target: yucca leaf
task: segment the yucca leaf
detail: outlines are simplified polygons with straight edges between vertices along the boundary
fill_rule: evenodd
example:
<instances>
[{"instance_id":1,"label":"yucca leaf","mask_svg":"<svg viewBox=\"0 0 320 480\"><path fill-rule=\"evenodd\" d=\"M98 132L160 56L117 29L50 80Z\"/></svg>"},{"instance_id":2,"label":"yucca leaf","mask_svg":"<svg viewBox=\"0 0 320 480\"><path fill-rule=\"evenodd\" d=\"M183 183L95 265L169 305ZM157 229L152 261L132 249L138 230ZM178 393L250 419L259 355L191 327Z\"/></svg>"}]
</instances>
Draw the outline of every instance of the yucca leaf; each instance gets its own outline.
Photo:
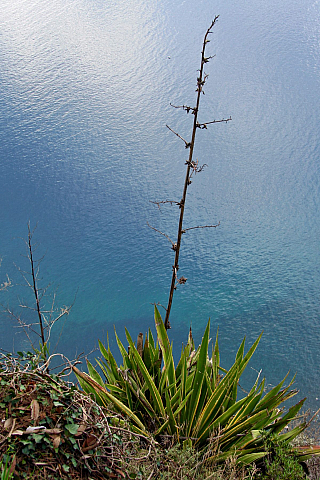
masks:
<instances>
[{"instance_id":1,"label":"yucca leaf","mask_svg":"<svg viewBox=\"0 0 320 480\"><path fill-rule=\"evenodd\" d=\"M195 430L193 433L193 436L198 435L198 441L201 443L209 437L211 431L215 428L224 428L228 421L235 413L239 409L246 403L247 398L245 397L229 408L226 412L222 413L219 417L212 422L207 422L207 426L204 430L203 426L199 432Z\"/></svg>"},{"instance_id":2,"label":"yucca leaf","mask_svg":"<svg viewBox=\"0 0 320 480\"><path fill-rule=\"evenodd\" d=\"M223 433L220 444L223 450L228 449L236 445L239 440L239 436L246 434L253 429L255 430L257 429L255 426L262 418L267 416L268 412L261 411L251 416L247 419L231 428L226 427L223 431Z\"/></svg>"},{"instance_id":3,"label":"yucca leaf","mask_svg":"<svg viewBox=\"0 0 320 480\"><path fill-rule=\"evenodd\" d=\"M306 429L306 424L304 423L300 425L299 425L296 427L283 434L279 435L279 441L286 441L290 442Z\"/></svg>"},{"instance_id":4,"label":"yucca leaf","mask_svg":"<svg viewBox=\"0 0 320 480\"><path fill-rule=\"evenodd\" d=\"M162 353L165 368L168 364L167 376L168 374L168 382L173 385L172 396L176 391L176 378L175 374L174 361L172 353L172 347L170 344L166 329L163 322L160 314L156 306L154 311L155 319L155 324L157 332L159 342Z\"/></svg>"},{"instance_id":5,"label":"yucca leaf","mask_svg":"<svg viewBox=\"0 0 320 480\"><path fill-rule=\"evenodd\" d=\"M255 452L257 453L252 453L241 455L237 458L237 463L242 465L244 466L249 465L265 457L268 453L269 452Z\"/></svg>"},{"instance_id":6,"label":"yucca leaf","mask_svg":"<svg viewBox=\"0 0 320 480\"><path fill-rule=\"evenodd\" d=\"M229 395L227 396L226 397L224 402L223 403L223 407L225 410L229 408L234 404L236 403L236 401L238 393L238 385L241 374L240 368L237 373L236 379L233 383L233 385Z\"/></svg>"},{"instance_id":7,"label":"yucca leaf","mask_svg":"<svg viewBox=\"0 0 320 480\"><path fill-rule=\"evenodd\" d=\"M106 361L108 361L109 355L108 351L99 339L98 341L100 350L102 354Z\"/></svg>"},{"instance_id":8,"label":"yucca leaf","mask_svg":"<svg viewBox=\"0 0 320 480\"><path fill-rule=\"evenodd\" d=\"M111 367L110 360L110 356L112 356L111 352L107 350L100 340L99 341L98 340L99 344L100 351L102 354L107 363L103 365L105 365L106 373L105 371L104 373L109 383L116 383L118 379L118 375L115 376ZM108 371L107 375L106 374Z\"/></svg>"},{"instance_id":9,"label":"yucca leaf","mask_svg":"<svg viewBox=\"0 0 320 480\"><path fill-rule=\"evenodd\" d=\"M251 358L257 347L261 339L263 332L262 332L254 343L248 351L246 355L245 355L241 364L241 374L242 374L246 366Z\"/></svg>"},{"instance_id":10,"label":"yucca leaf","mask_svg":"<svg viewBox=\"0 0 320 480\"><path fill-rule=\"evenodd\" d=\"M259 409L263 409L267 407L270 408L274 408L279 405L278 400L281 396L281 393L279 397L278 398L278 393L279 393L285 381L288 376L288 374L287 374L282 381L268 392L260 401L257 406L257 410ZM286 390L292 385L291 381L289 385L285 390Z\"/></svg>"},{"instance_id":11,"label":"yucca leaf","mask_svg":"<svg viewBox=\"0 0 320 480\"><path fill-rule=\"evenodd\" d=\"M154 355L155 351L155 342L152 333L151 329L149 327L148 334L148 341L151 354Z\"/></svg>"},{"instance_id":12,"label":"yucca leaf","mask_svg":"<svg viewBox=\"0 0 320 480\"><path fill-rule=\"evenodd\" d=\"M126 329L127 338L130 346L130 351L133 355L150 392L151 397L153 398L155 410L165 419L165 411L160 394L155 384L138 352L131 338Z\"/></svg>"},{"instance_id":13,"label":"yucca leaf","mask_svg":"<svg viewBox=\"0 0 320 480\"><path fill-rule=\"evenodd\" d=\"M281 418L281 413L280 409L269 410L268 408L264 410L267 414L255 425L255 429L258 430L263 430L267 428L271 425L275 423L280 416ZM258 411L254 412L257 413L257 412Z\"/></svg>"},{"instance_id":14,"label":"yucca leaf","mask_svg":"<svg viewBox=\"0 0 320 480\"><path fill-rule=\"evenodd\" d=\"M255 449L250 449L243 451L237 451L237 449L232 447L232 448L223 452L219 452L213 457L209 457L207 460L208 462L213 461L216 463L220 463L220 464L230 458L235 458L236 456L236 462L241 465L241 461L240 459L244 457L244 461L245 461L247 465L250 464L250 460L248 463L246 460L245 455L258 454L256 457L251 457L256 459L251 462L259 460L261 458L262 458L268 454L268 452L262 451L263 452L258 452L257 453ZM249 460L251 458L249 457L248 457Z\"/></svg>"},{"instance_id":15,"label":"yucca leaf","mask_svg":"<svg viewBox=\"0 0 320 480\"><path fill-rule=\"evenodd\" d=\"M180 424L181 424L185 425L186 417L186 410L185 406L186 404L185 400L188 398L192 391L192 390L187 388L187 360L186 358L187 354L187 350L185 349L182 355L181 360L181 366L180 387L180 399L183 405L181 409L179 410L179 414L181 411L180 418Z\"/></svg>"},{"instance_id":16,"label":"yucca leaf","mask_svg":"<svg viewBox=\"0 0 320 480\"><path fill-rule=\"evenodd\" d=\"M240 360L238 359L242 360L243 358L245 343L246 337L244 337L243 341L241 343L236 355L235 361Z\"/></svg>"},{"instance_id":17,"label":"yucca leaf","mask_svg":"<svg viewBox=\"0 0 320 480\"><path fill-rule=\"evenodd\" d=\"M218 415L224 402L228 399L229 393L232 390L234 381L237 381L237 374L239 367L238 365L241 360L239 359L230 369L226 376L222 379L218 386L213 392L211 396L208 400L202 412L199 416L195 429L198 433L199 437L203 432Z\"/></svg>"},{"instance_id":18,"label":"yucca leaf","mask_svg":"<svg viewBox=\"0 0 320 480\"><path fill-rule=\"evenodd\" d=\"M174 382L173 384L171 383L172 379L172 375L171 375L173 367L173 365L172 346L170 346L171 355L168 355L167 361L164 364L164 366L162 370L161 375L159 386L159 391L160 395L163 393L164 389L170 386L172 397L176 392L177 387L175 377L174 378Z\"/></svg>"},{"instance_id":19,"label":"yucca leaf","mask_svg":"<svg viewBox=\"0 0 320 480\"><path fill-rule=\"evenodd\" d=\"M140 431L146 434L145 428L143 424L139 419L126 405L121 402L114 396L98 383L94 380L88 375L80 371L77 367L73 366L72 369L78 379L81 379L84 383L88 384L91 388L93 388L97 396L104 402L107 400L113 404L118 410L124 413L139 427Z\"/></svg>"},{"instance_id":20,"label":"yucca leaf","mask_svg":"<svg viewBox=\"0 0 320 480\"><path fill-rule=\"evenodd\" d=\"M172 435L179 434L174 416L172 411L170 399L168 391L166 389L165 393L166 403L166 407L165 407L167 415L168 415L170 431L168 432Z\"/></svg>"},{"instance_id":21,"label":"yucca leaf","mask_svg":"<svg viewBox=\"0 0 320 480\"><path fill-rule=\"evenodd\" d=\"M257 387L256 383L249 393L246 397L247 401L234 417L231 422L231 424L235 424L239 419L243 418L252 413L262 396L264 388L264 378L263 380L258 387Z\"/></svg>"},{"instance_id":22,"label":"yucca leaf","mask_svg":"<svg viewBox=\"0 0 320 480\"><path fill-rule=\"evenodd\" d=\"M247 397L245 397L240 400L238 400L235 404L228 408L228 410L221 415L214 421L213 425L216 426L221 425L219 426L224 427L231 418L237 411L242 409L242 406L244 406L249 403L247 401L251 399ZM237 423L232 418L232 422L228 423L228 428L229 428ZM238 417L238 423L242 420L240 419L245 419L245 415ZM251 401L255 399L253 397L253 399Z\"/></svg>"},{"instance_id":23,"label":"yucca leaf","mask_svg":"<svg viewBox=\"0 0 320 480\"><path fill-rule=\"evenodd\" d=\"M98 360L96 360L98 364L106 379L107 383L111 383L112 381L113 375L110 374L110 369L106 363L105 362L101 362Z\"/></svg>"},{"instance_id":24,"label":"yucca leaf","mask_svg":"<svg viewBox=\"0 0 320 480\"><path fill-rule=\"evenodd\" d=\"M129 356L126 349L125 348L119 338L117 334L115 328L114 331L118 347L123 359L123 364L125 368L129 368L131 369L132 367Z\"/></svg>"},{"instance_id":25,"label":"yucca leaf","mask_svg":"<svg viewBox=\"0 0 320 480\"><path fill-rule=\"evenodd\" d=\"M146 336L143 349L143 355L142 357L147 369L150 372L152 364L152 359L151 352L149 346L148 336L146 334Z\"/></svg>"},{"instance_id":26,"label":"yucca leaf","mask_svg":"<svg viewBox=\"0 0 320 480\"><path fill-rule=\"evenodd\" d=\"M107 362L110 369L110 373L113 377L114 383L116 383L119 379L118 366L110 350L109 346L108 345L108 350L106 350L102 343L99 340L99 344L100 350Z\"/></svg>"},{"instance_id":27,"label":"yucca leaf","mask_svg":"<svg viewBox=\"0 0 320 480\"><path fill-rule=\"evenodd\" d=\"M213 392L212 386L213 385L211 384L216 382L211 382L211 380L210 380L208 372L206 370L205 375L205 379L207 387L207 392L208 398L210 398Z\"/></svg>"},{"instance_id":28,"label":"yucca leaf","mask_svg":"<svg viewBox=\"0 0 320 480\"><path fill-rule=\"evenodd\" d=\"M188 340L188 342L189 350L191 351L195 349L195 346L192 334L192 330L190 325Z\"/></svg>"},{"instance_id":29,"label":"yucca leaf","mask_svg":"<svg viewBox=\"0 0 320 480\"><path fill-rule=\"evenodd\" d=\"M127 400L129 408L132 410L142 410L143 414L146 414L153 417L154 421L158 421L156 413L143 391L137 383L135 379L130 372L120 370L120 372L123 376L123 388L126 395ZM136 404L135 409L134 408L134 401L135 401L142 405L139 408Z\"/></svg>"},{"instance_id":30,"label":"yucca leaf","mask_svg":"<svg viewBox=\"0 0 320 480\"><path fill-rule=\"evenodd\" d=\"M164 430L165 431L169 424L169 419L167 418L157 431L154 434L155 438L156 437L161 434Z\"/></svg>"},{"instance_id":31,"label":"yucca leaf","mask_svg":"<svg viewBox=\"0 0 320 480\"><path fill-rule=\"evenodd\" d=\"M178 408L181 403L182 399L181 390L181 384L177 390L176 394L171 398L170 397L171 407L174 412L177 408Z\"/></svg>"},{"instance_id":32,"label":"yucca leaf","mask_svg":"<svg viewBox=\"0 0 320 480\"><path fill-rule=\"evenodd\" d=\"M252 356L256 349L260 341L262 334L262 332L257 339L251 347L245 356L243 358L245 342L245 337L241 344L237 353L236 358L236 362L234 363L237 363L237 361L241 360L239 367L238 378L240 378L243 372ZM237 395L238 382L235 382L233 386L232 394L229 401L225 406L225 408L229 408L236 401Z\"/></svg>"},{"instance_id":33,"label":"yucca leaf","mask_svg":"<svg viewBox=\"0 0 320 480\"><path fill-rule=\"evenodd\" d=\"M182 344L182 349L180 358L178 364L176 368L176 378L178 382L178 380L181 374L182 366L182 362L189 357L190 353L190 347L187 343L187 345L185 348Z\"/></svg>"},{"instance_id":34,"label":"yucca leaf","mask_svg":"<svg viewBox=\"0 0 320 480\"><path fill-rule=\"evenodd\" d=\"M90 395L94 396L96 395L96 391L95 390L89 383L85 382L82 378L78 377L77 378L78 380L81 388L82 388L84 392Z\"/></svg>"},{"instance_id":35,"label":"yucca leaf","mask_svg":"<svg viewBox=\"0 0 320 480\"><path fill-rule=\"evenodd\" d=\"M218 342L218 335L219 329L217 329L215 344L213 348L211 362L212 360L212 379L211 386L212 384L212 389L213 391L216 387L219 381L219 372L220 356Z\"/></svg>"},{"instance_id":36,"label":"yucca leaf","mask_svg":"<svg viewBox=\"0 0 320 480\"><path fill-rule=\"evenodd\" d=\"M302 407L306 399L307 398L304 398L295 405L290 408L289 409L286 415L285 415L274 424L269 427L270 431L271 429L274 434L280 433L283 429L297 414Z\"/></svg>"},{"instance_id":37,"label":"yucca leaf","mask_svg":"<svg viewBox=\"0 0 320 480\"><path fill-rule=\"evenodd\" d=\"M193 383L195 374L195 371L191 371L193 372L187 372L186 382L185 385L185 390L187 394L192 388Z\"/></svg>"},{"instance_id":38,"label":"yucca leaf","mask_svg":"<svg viewBox=\"0 0 320 480\"><path fill-rule=\"evenodd\" d=\"M128 382L125 382L126 397L127 399L128 405L131 411L132 409L133 411L133 402L131 393L130 388L130 384L129 386Z\"/></svg>"},{"instance_id":39,"label":"yucca leaf","mask_svg":"<svg viewBox=\"0 0 320 480\"><path fill-rule=\"evenodd\" d=\"M189 398L192 393L192 391L182 400L177 409L171 409L174 410L173 412L175 419L179 413L183 410ZM179 423L181 424L184 422L182 421Z\"/></svg>"},{"instance_id":40,"label":"yucca leaf","mask_svg":"<svg viewBox=\"0 0 320 480\"><path fill-rule=\"evenodd\" d=\"M190 433L193 427L195 420L195 416L198 406L199 401L201 396L202 387L207 357L209 339L210 327L210 321L209 319L200 347L198 361L197 361L195 374L193 379L192 388L193 392L188 403L187 410L188 421L187 432L186 436L190 436Z\"/></svg>"},{"instance_id":41,"label":"yucca leaf","mask_svg":"<svg viewBox=\"0 0 320 480\"><path fill-rule=\"evenodd\" d=\"M181 378L180 382L181 386L181 395L182 399L185 398L186 395L188 391L187 386L187 362L186 353L185 351L182 357L182 363Z\"/></svg>"},{"instance_id":42,"label":"yucca leaf","mask_svg":"<svg viewBox=\"0 0 320 480\"><path fill-rule=\"evenodd\" d=\"M167 361L169 356L170 356L170 344L166 329L165 329L161 316L157 307L156 305L154 309L155 324L158 337L158 339L162 353L164 361L165 362Z\"/></svg>"},{"instance_id":43,"label":"yucca leaf","mask_svg":"<svg viewBox=\"0 0 320 480\"><path fill-rule=\"evenodd\" d=\"M88 359L87 361L87 365L89 373L90 376L97 382L101 385L103 386L104 384L102 379L98 372L96 370L89 361Z\"/></svg>"},{"instance_id":44,"label":"yucca leaf","mask_svg":"<svg viewBox=\"0 0 320 480\"><path fill-rule=\"evenodd\" d=\"M197 421L202 412L204 406L206 402L210 396L208 393L207 383L205 379L205 375L206 373L205 371L203 376L204 378L201 387L201 393L199 399L197 408L195 414L195 423L197 423ZM193 436L193 434L190 435Z\"/></svg>"}]
</instances>

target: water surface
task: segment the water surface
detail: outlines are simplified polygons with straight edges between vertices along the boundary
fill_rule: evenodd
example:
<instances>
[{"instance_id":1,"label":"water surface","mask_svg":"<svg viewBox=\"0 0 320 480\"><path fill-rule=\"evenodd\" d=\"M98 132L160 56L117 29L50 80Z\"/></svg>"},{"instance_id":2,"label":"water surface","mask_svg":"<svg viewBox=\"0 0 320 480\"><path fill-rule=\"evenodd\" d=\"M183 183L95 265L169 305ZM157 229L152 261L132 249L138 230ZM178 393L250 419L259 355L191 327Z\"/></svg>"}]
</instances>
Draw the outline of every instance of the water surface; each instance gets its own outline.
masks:
<instances>
[{"instance_id":1,"label":"water surface","mask_svg":"<svg viewBox=\"0 0 320 480\"><path fill-rule=\"evenodd\" d=\"M319 93L320 5L318 1L266 1L257 8L255 1L217 1L214 6L204 1L139 1L37 0L3 0L0 13L0 170L1 280L8 273L14 285L8 292L1 292L1 301L17 309L18 301L32 302L13 263L27 269L22 238L26 238L28 220L37 227L34 238L45 257L40 267L44 285L51 281L57 290L57 305L68 305L76 299L58 347L67 355L89 350L115 326L120 333L126 324L134 335L153 323L153 302L166 303L173 259L168 241L147 227L147 221L173 238L176 234L178 211L173 207L156 208L149 200L180 199L186 154L183 144L165 128L166 123L188 139L193 118L169 105L194 104L196 78L203 35L215 14L221 14L207 51L216 57L207 65L209 76L201 106L201 122L232 116L232 123L215 125L197 134L195 157L209 166L193 180L187 199L185 225L190 226L221 222L218 229L190 231L183 239L179 270L189 281L175 293L170 335L178 352L191 322L198 342L210 316L213 336L219 325L222 363L229 366L244 334L251 343L263 329L264 334L252 366L266 375L268 383L278 382L288 371L297 372L296 384L313 409L318 407L320 282L319 265L319 160L320 148ZM27 346L24 336L11 328L13 321L1 316L1 346L11 350ZM32 318L32 312L25 311L26 319Z\"/></svg>"}]
</instances>

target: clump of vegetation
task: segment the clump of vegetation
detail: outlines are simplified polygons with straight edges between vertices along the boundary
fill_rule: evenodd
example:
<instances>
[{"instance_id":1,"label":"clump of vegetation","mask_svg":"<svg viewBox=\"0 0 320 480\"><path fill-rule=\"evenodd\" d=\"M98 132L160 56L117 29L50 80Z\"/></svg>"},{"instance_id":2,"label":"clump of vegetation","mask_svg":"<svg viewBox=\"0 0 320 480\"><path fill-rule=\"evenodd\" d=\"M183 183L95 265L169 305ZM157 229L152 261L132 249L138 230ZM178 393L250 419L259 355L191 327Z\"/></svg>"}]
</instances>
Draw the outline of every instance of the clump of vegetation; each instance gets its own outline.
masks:
<instances>
[{"instance_id":1,"label":"clump of vegetation","mask_svg":"<svg viewBox=\"0 0 320 480\"><path fill-rule=\"evenodd\" d=\"M2 459L2 480L9 478L14 472L15 478L37 479L119 478L126 478L127 468L132 469L132 473L138 470L139 456L145 456L152 444L152 440L136 435L130 431L127 421L113 411L99 406L89 397L77 389L75 385L66 382L59 376L41 372L33 362L34 352L20 353L20 358L2 354L0 361L0 409L1 413L0 440L0 459Z\"/></svg>"},{"instance_id":2,"label":"clump of vegetation","mask_svg":"<svg viewBox=\"0 0 320 480\"><path fill-rule=\"evenodd\" d=\"M270 437L266 437L265 441L267 451L268 449L269 454L264 460L263 468L264 472L257 475L257 479L266 480L304 480L306 476L306 472L301 463L297 452L286 442L278 438Z\"/></svg>"},{"instance_id":3,"label":"clump of vegetation","mask_svg":"<svg viewBox=\"0 0 320 480\"><path fill-rule=\"evenodd\" d=\"M235 459L229 459L222 465L218 465L214 459L189 446L172 445L168 440L165 446L158 443L151 437L135 433L124 416L117 413L111 404L107 407L102 407L72 384L64 381L61 375L44 373L33 352L21 353L18 358L8 354L2 354L0 360L0 468L1 480L24 479L30 480L85 479L136 479L201 480L205 479L228 480L253 479L252 473L237 465Z\"/></svg>"},{"instance_id":4,"label":"clump of vegetation","mask_svg":"<svg viewBox=\"0 0 320 480\"><path fill-rule=\"evenodd\" d=\"M278 408L282 403L295 395L298 391L290 390L293 380L284 388L284 380L265 394L265 379L260 380L259 376L248 394L238 399L238 387L240 378L258 345L261 335L245 354L245 340L241 343L233 365L228 371L221 367L217 335L210 359L208 352L209 343L210 321L207 326L200 346L196 349L193 340L191 330L187 344L183 349L177 367L174 362L171 345L163 322L156 306L155 309L155 324L157 332L156 343L150 330L143 345L143 337L140 333L136 347L126 329L126 334L129 346L127 351L116 334L117 343L123 358L123 364L118 366L110 350L99 343L104 360L98 362L105 377L105 383L95 368L88 362L89 375L80 371L77 367L72 367L86 393L92 394L101 405L107 405L111 402L118 411L126 415L132 423L135 432L154 436L159 441L164 440L211 451L208 459L212 458L217 464L236 455L238 463L245 465L259 461L269 453L265 439L266 434L288 444L305 429L306 423L302 423L291 430L283 433L284 428L294 419L301 408L304 400L291 407L286 414ZM300 461L316 451L299 452Z\"/></svg>"}]
</instances>

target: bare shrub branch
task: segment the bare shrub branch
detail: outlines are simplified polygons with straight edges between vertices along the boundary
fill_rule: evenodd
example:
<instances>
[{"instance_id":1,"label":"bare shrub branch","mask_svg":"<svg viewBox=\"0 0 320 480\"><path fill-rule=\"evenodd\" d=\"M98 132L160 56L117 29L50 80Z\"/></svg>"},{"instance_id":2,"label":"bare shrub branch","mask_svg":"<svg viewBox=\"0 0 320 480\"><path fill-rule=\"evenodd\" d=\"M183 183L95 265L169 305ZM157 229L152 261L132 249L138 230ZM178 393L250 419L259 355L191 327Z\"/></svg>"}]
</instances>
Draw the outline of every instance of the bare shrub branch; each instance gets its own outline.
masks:
<instances>
[{"instance_id":1,"label":"bare shrub branch","mask_svg":"<svg viewBox=\"0 0 320 480\"><path fill-rule=\"evenodd\" d=\"M43 288L39 287L40 264L45 256L36 259L34 254L38 247L33 242L33 237L36 227L31 231L30 222L28 222L28 235L25 241L27 253L24 257L28 260L30 268L29 273L16 266L24 281L24 285L31 291L34 298L34 302L33 306L28 305L25 301L19 301L19 308L23 311L28 310L35 313L37 320L26 321L21 314L18 314L8 307L4 307L6 312L15 319L18 328L22 329L26 335L34 351L38 353L45 364L49 355L47 346L51 336L53 326L60 320L68 315L76 299L76 295L71 305L56 308L56 293L50 294L48 291L50 284ZM41 352L34 344L34 337L40 337ZM63 329L63 324L55 349L60 339Z\"/></svg>"}]
</instances>

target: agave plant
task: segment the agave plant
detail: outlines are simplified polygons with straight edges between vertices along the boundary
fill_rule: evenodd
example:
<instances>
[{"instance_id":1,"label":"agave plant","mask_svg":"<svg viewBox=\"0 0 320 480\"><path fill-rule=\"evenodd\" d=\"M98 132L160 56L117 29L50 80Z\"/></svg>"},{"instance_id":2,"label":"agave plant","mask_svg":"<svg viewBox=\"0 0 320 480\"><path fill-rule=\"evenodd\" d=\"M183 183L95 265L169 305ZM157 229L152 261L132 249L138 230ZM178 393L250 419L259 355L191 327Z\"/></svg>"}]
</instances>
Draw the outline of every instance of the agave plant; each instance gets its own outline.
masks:
<instances>
[{"instance_id":1,"label":"agave plant","mask_svg":"<svg viewBox=\"0 0 320 480\"><path fill-rule=\"evenodd\" d=\"M284 413L279 407L282 403L295 395L298 391L291 389L294 378L285 388L284 383L287 377L271 390L265 394L265 380L258 377L248 394L239 399L238 392L239 381L260 340L261 334L245 355L245 338L241 343L232 366L228 371L221 367L217 334L210 359L208 354L210 326L210 319L200 345L196 350L190 329L187 345L182 350L179 362L175 365L170 342L164 324L156 306L155 308L155 323L157 335L156 342L150 329L144 343L140 333L136 346L127 330L128 350L124 347L116 333L117 343L123 359L123 364L118 366L108 344L107 348L99 341L99 345L103 360L97 362L103 373L105 381L91 363L87 362L89 375L74 367L74 371L83 389L96 397L97 401L104 405L112 403L115 408L131 419L133 430L145 434L152 434L156 439L163 435L169 435L178 442L192 442L196 448L201 448L213 442L216 447L216 460L221 461L232 455L236 455L240 463L245 464L257 461L266 455L265 435L278 436L283 440L289 442L304 430L306 424L302 424L283 434L284 429L297 415L303 404L303 399ZM304 450L300 457L304 459L309 455L320 452L315 450Z\"/></svg>"}]
</instances>

